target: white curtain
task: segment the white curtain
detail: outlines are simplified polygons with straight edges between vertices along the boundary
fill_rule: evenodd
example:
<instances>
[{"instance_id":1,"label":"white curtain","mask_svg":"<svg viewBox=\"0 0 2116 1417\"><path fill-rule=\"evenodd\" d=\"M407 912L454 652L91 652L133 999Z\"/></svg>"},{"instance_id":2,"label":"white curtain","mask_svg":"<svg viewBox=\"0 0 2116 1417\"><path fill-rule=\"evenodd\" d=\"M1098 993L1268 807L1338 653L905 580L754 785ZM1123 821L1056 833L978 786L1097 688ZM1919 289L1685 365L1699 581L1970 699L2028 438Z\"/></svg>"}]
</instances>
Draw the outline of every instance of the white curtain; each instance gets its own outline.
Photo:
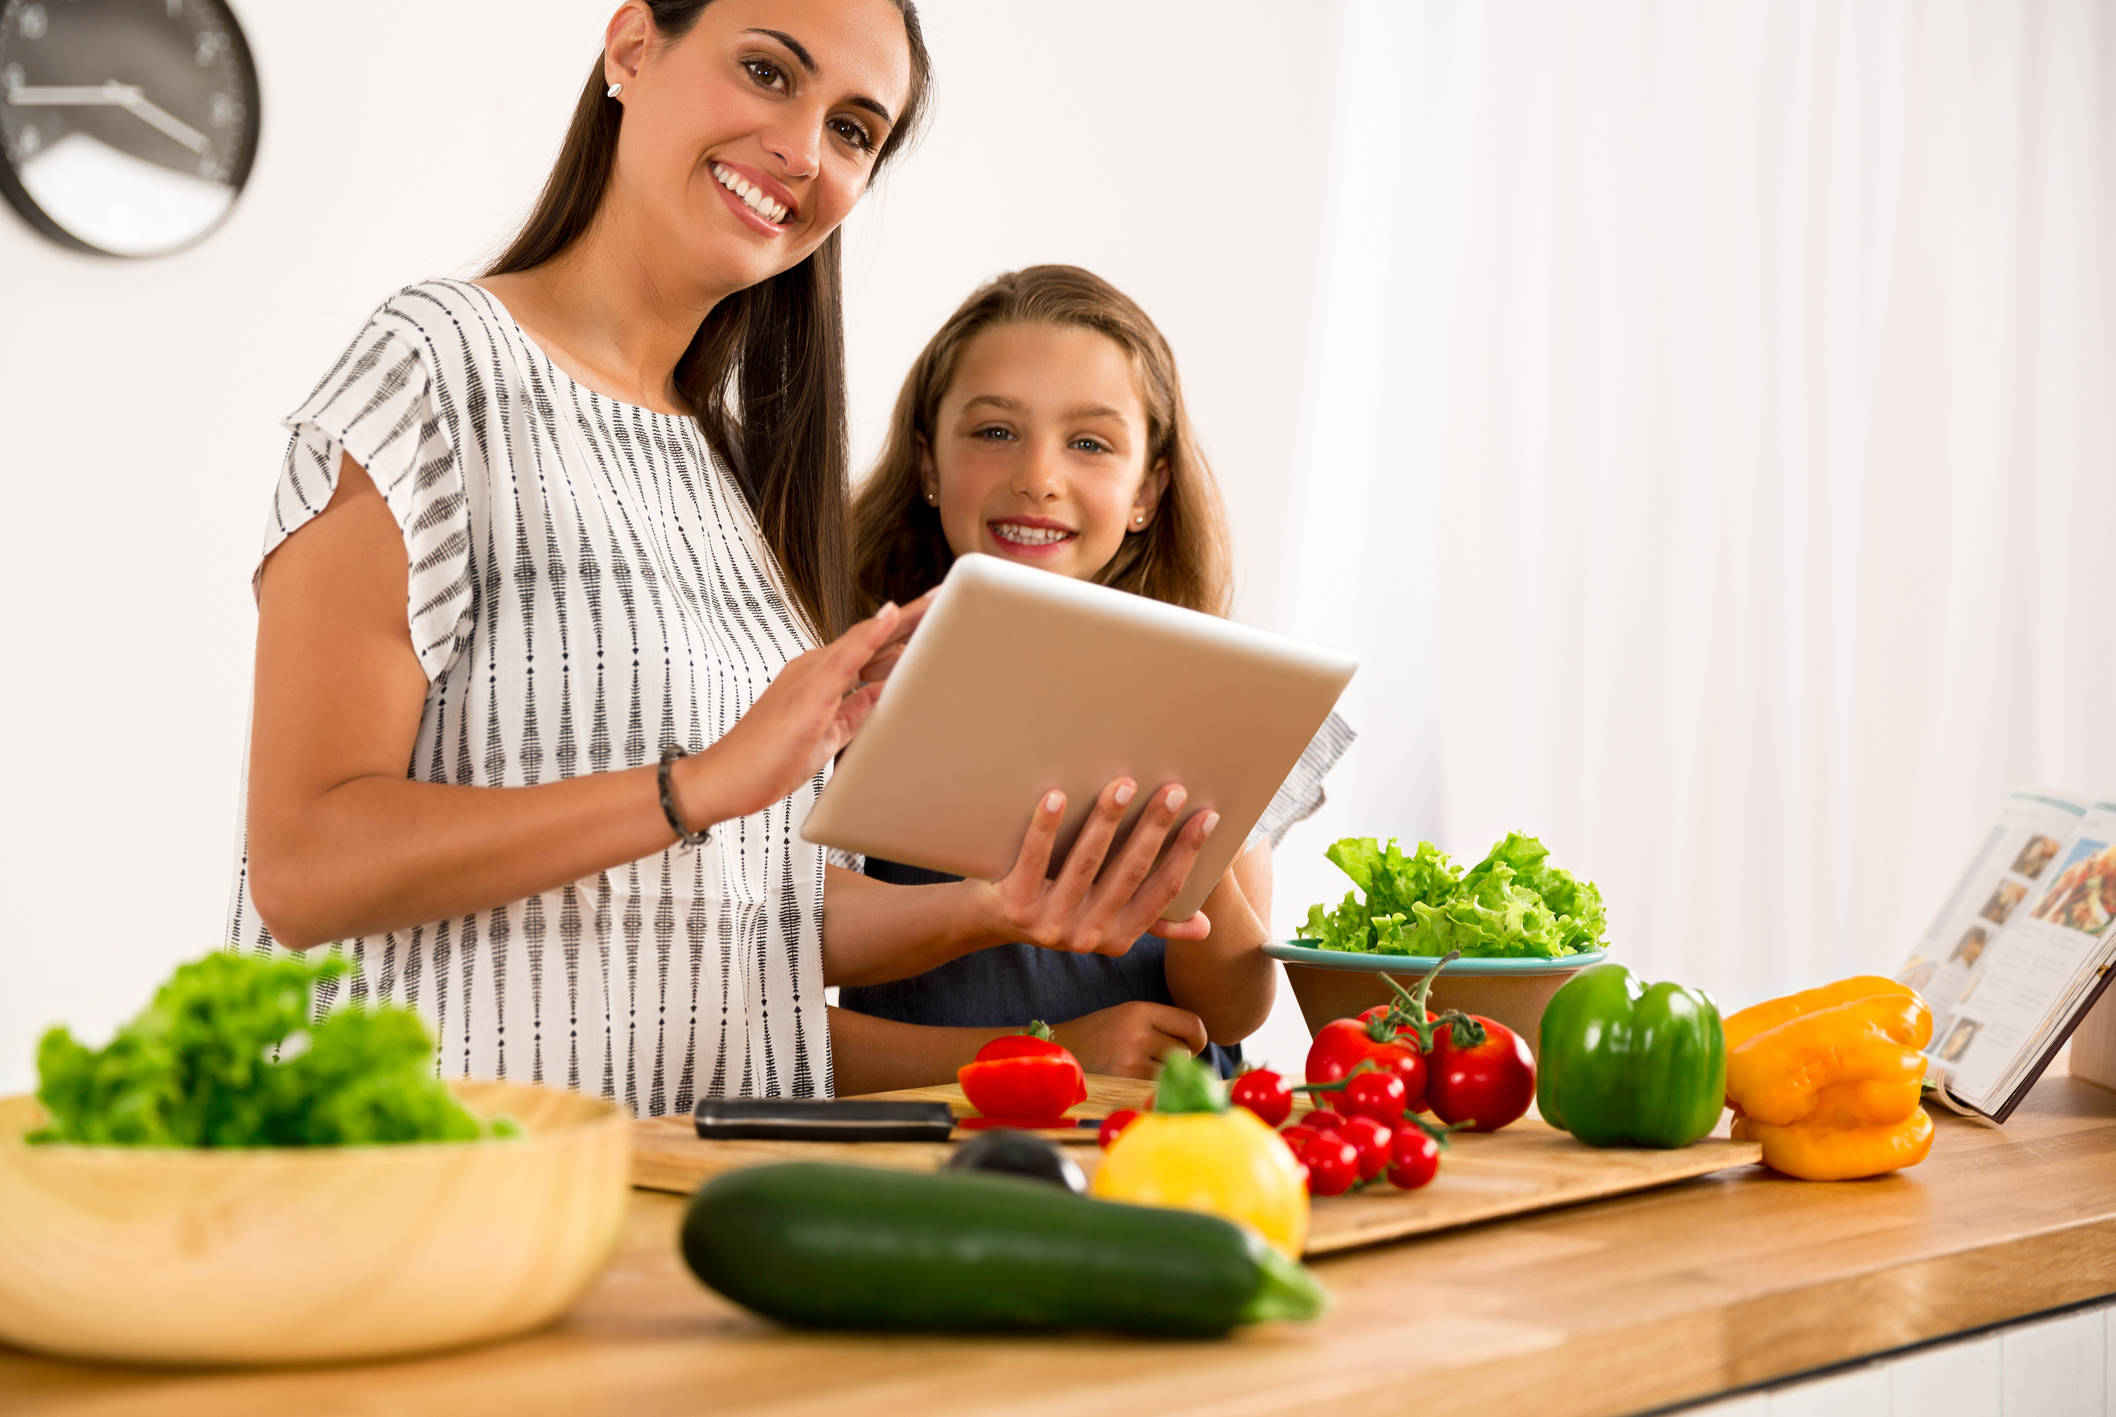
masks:
<instances>
[{"instance_id":1,"label":"white curtain","mask_svg":"<svg viewBox=\"0 0 2116 1417\"><path fill-rule=\"evenodd\" d=\"M1274 622L1347 645L1366 659L1349 708L1366 737L1334 782L1328 833L1428 835L1470 860L1510 827L1529 830L1604 888L1620 957L1648 975L1706 985L1730 1005L1900 960L2015 782L2116 790L2116 35L2116 7L2099 0L1625 0L1464 4L1352 4L1333 84L1341 110L1316 213L1332 225L1300 503L1273 578ZM1311 838L1281 863L1280 923L1310 900L1340 893Z\"/></svg>"}]
</instances>

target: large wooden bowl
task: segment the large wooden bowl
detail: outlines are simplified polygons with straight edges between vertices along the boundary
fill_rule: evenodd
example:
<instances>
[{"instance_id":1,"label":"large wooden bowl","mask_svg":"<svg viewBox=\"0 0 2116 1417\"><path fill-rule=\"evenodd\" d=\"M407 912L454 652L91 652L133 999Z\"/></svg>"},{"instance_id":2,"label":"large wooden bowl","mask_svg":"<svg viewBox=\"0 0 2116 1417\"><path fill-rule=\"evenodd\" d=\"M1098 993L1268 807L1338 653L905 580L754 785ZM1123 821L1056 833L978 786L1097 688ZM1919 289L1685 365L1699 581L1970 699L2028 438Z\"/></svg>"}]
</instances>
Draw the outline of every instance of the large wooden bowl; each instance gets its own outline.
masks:
<instances>
[{"instance_id":1,"label":"large wooden bowl","mask_svg":"<svg viewBox=\"0 0 2116 1417\"><path fill-rule=\"evenodd\" d=\"M79 1358L148 1364L237 1365L326 1362L396 1355L490 1340L542 1325L573 1303L605 1263L619 1237L629 1186L630 1119L613 1104L543 1087L461 1081L454 1090L475 1113L515 1117L525 1138L467 1143L240 1151L25 1145L21 1136L44 1121L42 1109L27 1095L0 1099L0 1339L19 1346Z\"/></svg>"},{"instance_id":2,"label":"large wooden bowl","mask_svg":"<svg viewBox=\"0 0 2116 1417\"><path fill-rule=\"evenodd\" d=\"M1435 981L1428 1000L1431 1011L1457 1010L1491 1019L1521 1036L1539 1057L1541 1017L1550 999L1579 970L1602 960L1607 952L1598 950L1557 960L1471 959L1452 962ZM1294 941L1265 945L1266 953L1281 960L1311 1034L1335 1019L1353 1017L1372 1006L1390 1001L1394 996L1383 973L1410 989L1434 965L1430 957L1368 955L1322 951Z\"/></svg>"}]
</instances>

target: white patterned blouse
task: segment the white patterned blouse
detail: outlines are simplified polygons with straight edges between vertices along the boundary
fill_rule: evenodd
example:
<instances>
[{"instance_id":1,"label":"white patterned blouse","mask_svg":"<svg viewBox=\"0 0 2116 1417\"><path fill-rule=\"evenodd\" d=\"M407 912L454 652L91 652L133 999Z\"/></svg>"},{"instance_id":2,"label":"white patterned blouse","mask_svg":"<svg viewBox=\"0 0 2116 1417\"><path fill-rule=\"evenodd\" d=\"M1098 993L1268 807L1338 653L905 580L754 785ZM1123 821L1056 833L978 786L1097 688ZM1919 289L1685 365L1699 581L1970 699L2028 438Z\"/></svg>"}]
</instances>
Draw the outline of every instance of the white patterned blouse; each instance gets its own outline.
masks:
<instances>
[{"instance_id":1,"label":"white patterned blouse","mask_svg":"<svg viewBox=\"0 0 2116 1417\"><path fill-rule=\"evenodd\" d=\"M690 419L613 401L574 382L530 340L493 295L467 282L443 280L410 287L385 302L297 412L265 539L266 555L329 503L343 451L367 470L401 527L411 560L406 623L429 685L408 777L439 783L511 787L654 763L667 744L697 751L724 734L789 659L813 647L740 490ZM689 1110L699 1095L828 1096L832 1077L819 944L825 854L797 832L825 779L823 774L769 810L721 824L697 852L668 851L499 908L339 943L356 968L347 995L415 1007L438 1033L442 1075L514 1078L614 1097L642 1117ZM233 949L270 950L271 937L248 897L246 850L237 865L227 930Z\"/></svg>"}]
</instances>

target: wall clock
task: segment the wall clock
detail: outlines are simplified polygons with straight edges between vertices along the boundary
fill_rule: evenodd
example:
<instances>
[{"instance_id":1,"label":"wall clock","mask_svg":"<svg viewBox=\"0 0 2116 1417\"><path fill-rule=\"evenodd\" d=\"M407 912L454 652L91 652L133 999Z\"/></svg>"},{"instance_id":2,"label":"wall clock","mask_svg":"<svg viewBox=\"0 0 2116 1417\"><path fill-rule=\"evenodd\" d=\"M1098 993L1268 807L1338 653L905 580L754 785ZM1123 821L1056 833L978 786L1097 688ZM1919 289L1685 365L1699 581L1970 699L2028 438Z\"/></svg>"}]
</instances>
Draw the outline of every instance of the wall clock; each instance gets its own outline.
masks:
<instances>
[{"instance_id":1,"label":"wall clock","mask_svg":"<svg viewBox=\"0 0 2116 1417\"><path fill-rule=\"evenodd\" d=\"M170 253L201 240L224 220L249 175L257 145L259 104L254 64L240 28L222 0L3 0L0 17L0 190L33 226L69 248L135 258Z\"/></svg>"}]
</instances>

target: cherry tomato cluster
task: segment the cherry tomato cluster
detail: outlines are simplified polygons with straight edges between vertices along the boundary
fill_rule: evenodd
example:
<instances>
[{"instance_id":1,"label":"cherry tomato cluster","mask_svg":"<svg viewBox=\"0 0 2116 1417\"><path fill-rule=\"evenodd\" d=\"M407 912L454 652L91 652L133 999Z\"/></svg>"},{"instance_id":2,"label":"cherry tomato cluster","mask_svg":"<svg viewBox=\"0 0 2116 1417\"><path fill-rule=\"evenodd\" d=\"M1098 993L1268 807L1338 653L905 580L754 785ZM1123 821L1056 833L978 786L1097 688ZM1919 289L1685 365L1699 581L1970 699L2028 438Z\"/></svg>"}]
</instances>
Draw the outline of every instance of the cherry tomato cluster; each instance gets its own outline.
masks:
<instances>
[{"instance_id":1,"label":"cherry tomato cluster","mask_svg":"<svg viewBox=\"0 0 2116 1417\"><path fill-rule=\"evenodd\" d=\"M1318 1106L1278 1133L1305 1169L1311 1194L1334 1195L1384 1176L1397 1187L1411 1190L1432 1181L1447 1130L1406 1111L1408 1093L1399 1075L1364 1070L1351 1076L1329 1098L1336 1106ZM1271 1123L1284 1122L1290 1114L1294 1089L1282 1076L1265 1068L1244 1073L1235 1083L1231 1099Z\"/></svg>"},{"instance_id":2,"label":"cherry tomato cluster","mask_svg":"<svg viewBox=\"0 0 2116 1417\"><path fill-rule=\"evenodd\" d=\"M1493 1131L1522 1117L1535 1093L1535 1069L1528 1046L1513 1032L1487 1018L1451 1011L1435 1015L1425 1005L1437 965L1412 992L1390 981L1398 999L1319 1029L1306 1061L1306 1084L1296 1088L1270 1069L1247 1071L1233 1083L1229 1098L1277 1129L1289 1120L1296 1091L1312 1095L1316 1108L1279 1133L1307 1169L1311 1194L1335 1195L1383 1176L1400 1188L1415 1189L1432 1181L1449 1131ZM1438 1124L1417 1115L1430 1111Z\"/></svg>"}]
</instances>

